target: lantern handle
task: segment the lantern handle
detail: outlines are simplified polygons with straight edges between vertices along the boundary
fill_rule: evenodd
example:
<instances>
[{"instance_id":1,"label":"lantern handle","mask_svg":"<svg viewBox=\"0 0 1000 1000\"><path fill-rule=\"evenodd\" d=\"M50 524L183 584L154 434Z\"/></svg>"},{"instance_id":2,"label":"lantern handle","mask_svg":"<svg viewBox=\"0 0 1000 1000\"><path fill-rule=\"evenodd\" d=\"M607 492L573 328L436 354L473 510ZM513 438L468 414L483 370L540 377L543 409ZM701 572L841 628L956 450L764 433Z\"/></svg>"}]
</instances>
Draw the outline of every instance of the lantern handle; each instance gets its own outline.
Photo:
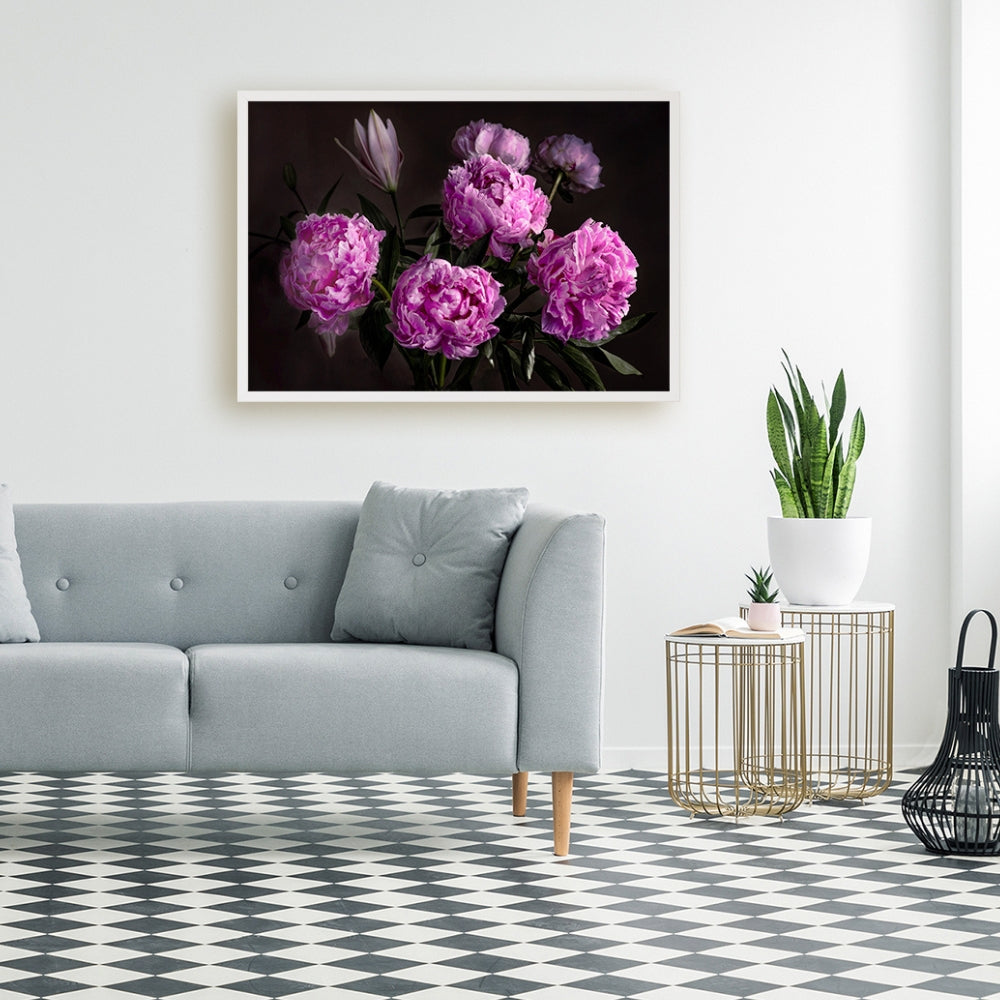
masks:
<instances>
[{"instance_id":1,"label":"lantern handle","mask_svg":"<svg viewBox=\"0 0 1000 1000\"><path fill-rule=\"evenodd\" d=\"M956 670L961 671L963 665L965 640L968 627L973 617L981 612L989 618L992 635L989 654L988 669L994 669L994 664L998 638L997 622L993 614L986 609L976 609L969 612L966 616L961 627L956 658Z\"/></svg>"}]
</instances>

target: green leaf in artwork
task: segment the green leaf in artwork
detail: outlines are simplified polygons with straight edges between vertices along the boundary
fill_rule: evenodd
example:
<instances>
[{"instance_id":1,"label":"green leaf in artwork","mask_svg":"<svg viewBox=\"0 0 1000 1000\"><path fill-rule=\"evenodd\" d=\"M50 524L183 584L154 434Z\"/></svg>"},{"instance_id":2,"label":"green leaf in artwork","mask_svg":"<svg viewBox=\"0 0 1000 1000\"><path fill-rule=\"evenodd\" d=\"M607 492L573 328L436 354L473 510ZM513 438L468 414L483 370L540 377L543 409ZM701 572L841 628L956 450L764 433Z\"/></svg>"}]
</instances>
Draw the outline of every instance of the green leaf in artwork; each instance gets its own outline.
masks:
<instances>
[{"instance_id":1,"label":"green leaf in artwork","mask_svg":"<svg viewBox=\"0 0 1000 1000\"><path fill-rule=\"evenodd\" d=\"M381 245L377 274L378 279L387 289L391 289L394 283L395 274L400 258L400 248L398 236L395 228L390 228Z\"/></svg>"},{"instance_id":2,"label":"green leaf in artwork","mask_svg":"<svg viewBox=\"0 0 1000 1000\"><path fill-rule=\"evenodd\" d=\"M330 201L338 186L343 177L341 175L334 183L322 198L317 209L317 214L322 215L326 214Z\"/></svg>"},{"instance_id":3,"label":"green leaf in artwork","mask_svg":"<svg viewBox=\"0 0 1000 1000\"><path fill-rule=\"evenodd\" d=\"M419 349L405 348L399 345L398 350L406 363L414 379L414 387L422 390L428 388L429 355Z\"/></svg>"},{"instance_id":4,"label":"green leaf in artwork","mask_svg":"<svg viewBox=\"0 0 1000 1000\"><path fill-rule=\"evenodd\" d=\"M536 359L535 370L543 381L552 388L561 391L572 391L572 387L566 379L564 375L553 363L543 356L538 356Z\"/></svg>"},{"instance_id":5,"label":"green leaf in artwork","mask_svg":"<svg viewBox=\"0 0 1000 1000\"><path fill-rule=\"evenodd\" d=\"M514 368L514 361L520 361L517 352L509 345L505 345L506 349L502 349L496 352L497 367L500 373L502 382L505 390L511 391L519 389Z\"/></svg>"},{"instance_id":6,"label":"green leaf in artwork","mask_svg":"<svg viewBox=\"0 0 1000 1000\"><path fill-rule=\"evenodd\" d=\"M436 257L440 246L445 240L445 232L442 223L439 221L429 233L425 242L423 252L425 256Z\"/></svg>"},{"instance_id":7,"label":"green leaf in artwork","mask_svg":"<svg viewBox=\"0 0 1000 1000\"><path fill-rule=\"evenodd\" d=\"M272 245L281 241L272 239L267 242L259 245L248 254L248 260L252 260L259 254L270 247Z\"/></svg>"},{"instance_id":8,"label":"green leaf in artwork","mask_svg":"<svg viewBox=\"0 0 1000 1000\"><path fill-rule=\"evenodd\" d=\"M294 221L291 217L282 215L280 218L280 224L282 232L291 239L295 239L297 235L296 230L296 225Z\"/></svg>"},{"instance_id":9,"label":"green leaf in artwork","mask_svg":"<svg viewBox=\"0 0 1000 1000\"><path fill-rule=\"evenodd\" d=\"M585 390L592 391L604 391L605 387L599 374L586 353L571 343L567 343L562 346L560 353L567 364L580 379Z\"/></svg>"},{"instance_id":10,"label":"green leaf in artwork","mask_svg":"<svg viewBox=\"0 0 1000 1000\"><path fill-rule=\"evenodd\" d=\"M641 371L624 359L602 347L597 347L593 353L597 361L610 367L620 374L627 375L642 375Z\"/></svg>"},{"instance_id":11,"label":"green leaf in artwork","mask_svg":"<svg viewBox=\"0 0 1000 1000\"><path fill-rule=\"evenodd\" d=\"M524 279L523 269L519 270L516 268L505 265L503 261L498 261L496 266L491 268L491 272L493 276L500 284L505 291L511 291L516 290Z\"/></svg>"},{"instance_id":12,"label":"green leaf in artwork","mask_svg":"<svg viewBox=\"0 0 1000 1000\"><path fill-rule=\"evenodd\" d=\"M420 206L412 211L407 217L406 224L413 220L423 218L433 218L442 216L442 209L440 204L431 203Z\"/></svg>"},{"instance_id":13,"label":"green leaf in artwork","mask_svg":"<svg viewBox=\"0 0 1000 1000\"><path fill-rule=\"evenodd\" d=\"M364 196L359 193L358 196L361 207L362 213L376 228L388 233L393 227L385 215L380 208Z\"/></svg>"},{"instance_id":14,"label":"green leaf in artwork","mask_svg":"<svg viewBox=\"0 0 1000 1000\"><path fill-rule=\"evenodd\" d=\"M460 252L455 262L456 266L465 267L482 264L487 254L492 233L486 233L472 244L468 247Z\"/></svg>"},{"instance_id":15,"label":"green leaf in artwork","mask_svg":"<svg viewBox=\"0 0 1000 1000\"><path fill-rule=\"evenodd\" d=\"M472 389L472 377L477 367L479 358L477 357L462 360L456 370L452 382L446 387L450 390L455 391L468 391Z\"/></svg>"},{"instance_id":16,"label":"green leaf in artwork","mask_svg":"<svg viewBox=\"0 0 1000 1000\"><path fill-rule=\"evenodd\" d=\"M374 300L361 316L359 322L360 341L363 349L380 370L383 369L392 351L395 340L387 328L388 318L388 308L383 300Z\"/></svg>"},{"instance_id":17,"label":"green leaf in artwork","mask_svg":"<svg viewBox=\"0 0 1000 1000\"><path fill-rule=\"evenodd\" d=\"M656 314L653 312L648 312L626 317L619 326L610 331L609 335L602 343L614 338L639 329L648 323Z\"/></svg>"},{"instance_id":18,"label":"green leaf in artwork","mask_svg":"<svg viewBox=\"0 0 1000 1000\"><path fill-rule=\"evenodd\" d=\"M522 345L520 356L520 364L521 372L525 382L530 382L534 371L536 360L536 354L534 344L534 339L530 329L526 329L523 334Z\"/></svg>"},{"instance_id":19,"label":"green leaf in artwork","mask_svg":"<svg viewBox=\"0 0 1000 1000\"><path fill-rule=\"evenodd\" d=\"M296 171L292 163L286 162L283 166L282 174L285 185L294 193L297 189L297 176Z\"/></svg>"}]
</instances>

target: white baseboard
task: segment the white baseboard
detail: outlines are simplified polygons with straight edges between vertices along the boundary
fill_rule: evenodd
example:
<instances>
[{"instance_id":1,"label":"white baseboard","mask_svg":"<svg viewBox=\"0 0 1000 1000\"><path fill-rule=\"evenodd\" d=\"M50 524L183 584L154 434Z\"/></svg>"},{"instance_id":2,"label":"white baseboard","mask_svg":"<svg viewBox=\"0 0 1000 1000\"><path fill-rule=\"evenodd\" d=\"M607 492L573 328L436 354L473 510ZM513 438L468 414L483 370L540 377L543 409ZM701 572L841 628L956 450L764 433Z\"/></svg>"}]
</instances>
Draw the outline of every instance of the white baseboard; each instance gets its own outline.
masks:
<instances>
[{"instance_id":1,"label":"white baseboard","mask_svg":"<svg viewBox=\"0 0 1000 1000\"><path fill-rule=\"evenodd\" d=\"M665 773L667 765L667 747L663 746L624 746L603 748L602 771L612 772L630 770L644 770ZM893 772L921 770L929 766L937 751L937 746L904 744L896 744L894 748Z\"/></svg>"},{"instance_id":2,"label":"white baseboard","mask_svg":"<svg viewBox=\"0 0 1000 1000\"><path fill-rule=\"evenodd\" d=\"M894 749L894 771L921 771L929 767L937 753L938 747L929 745L895 744Z\"/></svg>"},{"instance_id":3,"label":"white baseboard","mask_svg":"<svg viewBox=\"0 0 1000 1000\"><path fill-rule=\"evenodd\" d=\"M665 745L646 747L604 747L602 757L602 771L608 771L645 770L657 772L666 772L667 766L667 749Z\"/></svg>"}]
</instances>

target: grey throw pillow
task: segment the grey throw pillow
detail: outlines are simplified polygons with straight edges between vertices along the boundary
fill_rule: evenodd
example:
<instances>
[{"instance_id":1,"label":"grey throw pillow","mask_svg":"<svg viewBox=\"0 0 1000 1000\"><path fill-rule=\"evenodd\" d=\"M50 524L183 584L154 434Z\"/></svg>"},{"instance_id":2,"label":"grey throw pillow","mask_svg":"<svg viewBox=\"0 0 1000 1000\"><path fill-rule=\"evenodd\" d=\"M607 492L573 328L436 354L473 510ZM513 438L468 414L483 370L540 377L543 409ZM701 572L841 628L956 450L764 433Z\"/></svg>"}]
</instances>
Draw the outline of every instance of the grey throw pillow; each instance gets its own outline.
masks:
<instances>
[{"instance_id":1,"label":"grey throw pillow","mask_svg":"<svg viewBox=\"0 0 1000 1000\"><path fill-rule=\"evenodd\" d=\"M38 627L32 614L30 604L24 587L20 561L16 546L13 509L8 487L0 483L0 642L8 643L19 642L38 642L40 637Z\"/></svg>"},{"instance_id":2,"label":"grey throw pillow","mask_svg":"<svg viewBox=\"0 0 1000 1000\"><path fill-rule=\"evenodd\" d=\"M521 523L529 494L524 488L442 491L402 488L376 481L364 500L345 580L336 605L332 639L336 641L365 641L447 646L487 650L493 647L494 613L499 581L511 538Z\"/></svg>"}]
</instances>

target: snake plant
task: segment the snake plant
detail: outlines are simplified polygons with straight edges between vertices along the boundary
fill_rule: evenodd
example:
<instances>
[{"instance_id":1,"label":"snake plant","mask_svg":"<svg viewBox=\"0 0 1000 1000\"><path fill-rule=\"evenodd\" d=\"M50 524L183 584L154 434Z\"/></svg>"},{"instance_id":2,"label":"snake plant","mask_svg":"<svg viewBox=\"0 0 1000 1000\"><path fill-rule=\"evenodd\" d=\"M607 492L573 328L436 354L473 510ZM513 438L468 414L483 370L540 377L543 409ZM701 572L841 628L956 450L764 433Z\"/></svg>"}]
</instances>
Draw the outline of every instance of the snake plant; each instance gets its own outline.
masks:
<instances>
[{"instance_id":1,"label":"snake plant","mask_svg":"<svg viewBox=\"0 0 1000 1000\"><path fill-rule=\"evenodd\" d=\"M839 373L830 400L824 395L825 412L821 413L798 367L793 365L784 350L783 366L790 393L790 403L772 386L767 400L766 421L768 439L776 464L771 473L780 501L782 516L790 518L846 518L855 482L856 464L865 443L865 422L860 408L855 412L845 447L840 428L846 406L846 388L843 370Z\"/></svg>"}]
</instances>

